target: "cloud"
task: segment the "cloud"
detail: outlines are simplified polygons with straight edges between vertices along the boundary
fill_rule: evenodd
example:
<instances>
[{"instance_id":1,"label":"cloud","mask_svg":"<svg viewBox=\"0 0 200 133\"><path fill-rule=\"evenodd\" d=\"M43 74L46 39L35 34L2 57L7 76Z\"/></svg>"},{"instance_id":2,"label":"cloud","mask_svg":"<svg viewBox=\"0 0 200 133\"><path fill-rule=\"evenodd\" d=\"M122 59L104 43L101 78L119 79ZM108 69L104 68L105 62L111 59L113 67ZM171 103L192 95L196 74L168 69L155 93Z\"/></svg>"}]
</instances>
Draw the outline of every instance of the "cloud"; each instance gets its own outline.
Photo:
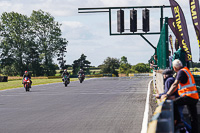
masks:
<instances>
[{"instance_id":1,"label":"cloud","mask_svg":"<svg viewBox=\"0 0 200 133\"><path fill-rule=\"evenodd\" d=\"M158 0L148 1L150 0L134 0L136 1L130 0L80 0L38 0L36 1L32 0L2 0L4 1L0 1L1 9L5 11L14 11L29 15L32 11L33 10L37 10L41 9L52 14L54 16L70 16L77 15L78 13L78 8L82 8L101 7L120 6L133 6L142 4L153 5L157 4L162 5L164 4L162 3L169 3L168 1L164 0L165 2Z\"/></svg>"},{"instance_id":2,"label":"cloud","mask_svg":"<svg viewBox=\"0 0 200 133\"><path fill-rule=\"evenodd\" d=\"M69 41L70 42L72 40L87 40L94 39L95 36L94 33L89 29L90 28L79 21L63 21L61 22L62 24L61 29L63 33L63 36L67 38Z\"/></svg>"},{"instance_id":3,"label":"cloud","mask_svg":"<svg viewBox=\"0 0 200 133\"><path fill-rule=\"evenodd\" d=\"M100 0L103 4L105 6L127 6L131 4L129 3L134 3L134 1L132 0Z\"/></svg>"},{"instance_id":4,"label":"cloud","mask_svg":"<svg viewBox=\"0 0 200 133\"><path fill-rule=\"evenodd\" d=\"M66 27L74 29L72 28L82 28L83 26L84 25L80 23L82 22L74 21L64 21L63 20L62 25Z\"/></svg>"},{"instance_id":5,"label":"cloud","mask_svg":"<svg viewBox=\"0 0 200 133\"><path fill-rule=\"evenodd\" d=\"M6 7L11 6L11 2L10 4L9 0L2 0L4 1L0 1L0 7Z\"/></svg>"}]
</instances>

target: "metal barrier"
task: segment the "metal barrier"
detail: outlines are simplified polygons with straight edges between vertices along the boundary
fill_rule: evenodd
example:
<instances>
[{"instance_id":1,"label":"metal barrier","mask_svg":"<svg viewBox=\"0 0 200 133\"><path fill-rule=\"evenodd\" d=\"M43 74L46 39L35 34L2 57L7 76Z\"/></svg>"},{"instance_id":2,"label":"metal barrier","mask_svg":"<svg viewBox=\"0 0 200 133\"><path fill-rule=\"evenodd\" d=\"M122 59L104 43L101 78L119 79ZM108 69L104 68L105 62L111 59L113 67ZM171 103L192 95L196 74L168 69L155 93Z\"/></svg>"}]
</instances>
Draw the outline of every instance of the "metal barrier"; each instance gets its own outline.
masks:
<instances>
[{"instance_id":1,"label":"metal barrier","mask_svg":"<svg viewBox=\"0 0 200 133\"><path fill-rule=\"evenodd\" d=\"M147 133L174 133L174 126L173 105L173 101L171 100L162 100L158 107L157 107L151 120L149 123ZM164 91L163 86L163 80L162 71L156 71L156 92L158 93L162 93ZM193 75L196 83L197 89L200 96L200 75Z\"/></svg>"},{"instance_id":2,"label":"metal barrier","mask_svg":"<svg viewBox=\"0 0 200 133\"><path fill-rule=\"evenodd\" d=\"M156 109L152 118L150 122L149 121L149 125L148 128L147 133L163 133L165 132L170 133L174 133L174 124L173 107L173 101L171 100L167 100L163 99Z\"/></svg>"}]
</instances>

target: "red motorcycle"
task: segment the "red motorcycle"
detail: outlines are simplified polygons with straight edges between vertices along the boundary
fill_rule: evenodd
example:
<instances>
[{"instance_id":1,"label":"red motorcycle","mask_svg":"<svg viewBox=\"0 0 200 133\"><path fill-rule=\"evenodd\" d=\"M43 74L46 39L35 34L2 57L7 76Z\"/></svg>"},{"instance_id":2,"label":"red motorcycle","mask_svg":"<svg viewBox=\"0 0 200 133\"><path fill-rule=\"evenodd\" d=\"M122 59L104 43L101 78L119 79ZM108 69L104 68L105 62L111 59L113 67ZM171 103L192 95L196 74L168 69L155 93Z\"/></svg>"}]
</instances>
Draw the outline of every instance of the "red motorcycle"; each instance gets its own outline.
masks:
<instances>
[{"instance_id":1,"label":"red motorcycle","mask_svg":"<svg viewBox=\"0 0 200 133\"><path fill-rule=\"evenodd\" d=\"M30 91L30 87L31 83L30 79L27 77L25 77L23 81L24 86L25 90L26 91Z\"/></svg>"}]
</instances>

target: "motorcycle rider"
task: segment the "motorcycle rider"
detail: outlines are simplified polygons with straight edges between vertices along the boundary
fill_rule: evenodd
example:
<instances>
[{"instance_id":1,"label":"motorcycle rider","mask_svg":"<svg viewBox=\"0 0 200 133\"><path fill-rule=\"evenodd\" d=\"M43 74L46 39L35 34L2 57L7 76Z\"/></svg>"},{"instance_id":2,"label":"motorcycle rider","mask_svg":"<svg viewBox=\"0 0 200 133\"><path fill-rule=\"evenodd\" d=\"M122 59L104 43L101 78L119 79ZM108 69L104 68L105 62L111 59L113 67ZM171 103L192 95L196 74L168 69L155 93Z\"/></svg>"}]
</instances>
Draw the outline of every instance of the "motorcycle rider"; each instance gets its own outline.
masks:
<instances>
[{"instance_id":1,"label":"motorcycle rider","mask_svg":"<svg viewBox=\"0 0 200 133\"><path fill-rule=\"evenodd\" d=\"M70 78L69 77L70 75L67 71L67 69L64 69L64 72L62 74L62 80L64 83L64 77L67 76L68 78L69 84L70 82Z\"/></svg>"},{"instance_id":2,"label":"motorcycle rider","mask_svg":"<svg viewBox=\"0 0 200 133\"><path fill-rule=\"evenodd\" d=\"M83 81L85 77L85 74L83 70L81 68L80 71L78 73L78 78L82 78L80 77L83 76Z\"/></svg>"},{"instance_id":3,"label":"motorcycle rider","mask_svg":"<svg viewBox=\"0 0 200 133\"><path fill-rule=\"evenodd\" d=\"M84 72L81 68L80 71L78 73L79 77L81 75L84 75Z\"/></svg>"},{"instance_id":4,"label":"motorcycle rider","mask_svg":"<svg viewBox=\"0 0 200 133\"><path fill-rule=\"evenodd\" d=\"M32 82L31 79L31 75L27 72L29 71L25 71L23 76L22 83L23 85L23 82L24 78L28 77L30 81L31 85L30 83L30 89L31 87Z\"/></svg>"}]
</instances>

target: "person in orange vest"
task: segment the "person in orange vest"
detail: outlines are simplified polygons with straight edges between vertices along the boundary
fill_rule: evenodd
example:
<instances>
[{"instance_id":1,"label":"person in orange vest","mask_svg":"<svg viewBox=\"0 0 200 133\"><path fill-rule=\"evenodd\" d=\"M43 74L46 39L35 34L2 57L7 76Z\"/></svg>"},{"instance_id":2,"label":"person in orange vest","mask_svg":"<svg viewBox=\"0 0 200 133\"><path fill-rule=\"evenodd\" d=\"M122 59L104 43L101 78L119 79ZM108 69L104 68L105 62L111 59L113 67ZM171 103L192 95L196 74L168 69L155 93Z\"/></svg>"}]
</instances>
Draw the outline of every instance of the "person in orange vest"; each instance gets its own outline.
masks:
<instances>
[{"instance_id":1,"label":"person in orange vest","mask_svg":"<svg viewBox=\"0 0 200 133\"><path fill-rule=\"evenodd\" d=\"M182 122L181 121L180 115L178 110L178 106L183 105L187 105L187 106L190 116L192 131L192 133L198 133L198 123L197 108L197 104L199 97L197 89L193 75L187 67L183 67L182 63L179 59L175 59L172 64L173 64L173 68L176 73L177 71L177 75L175 81L171 86L168 92L164 95L162 95L161 99L169 97L178 87L178 94L181 96L173 100L174 104L174 115L175 125L177 125Z\"/></svg>"}]
</instances>

